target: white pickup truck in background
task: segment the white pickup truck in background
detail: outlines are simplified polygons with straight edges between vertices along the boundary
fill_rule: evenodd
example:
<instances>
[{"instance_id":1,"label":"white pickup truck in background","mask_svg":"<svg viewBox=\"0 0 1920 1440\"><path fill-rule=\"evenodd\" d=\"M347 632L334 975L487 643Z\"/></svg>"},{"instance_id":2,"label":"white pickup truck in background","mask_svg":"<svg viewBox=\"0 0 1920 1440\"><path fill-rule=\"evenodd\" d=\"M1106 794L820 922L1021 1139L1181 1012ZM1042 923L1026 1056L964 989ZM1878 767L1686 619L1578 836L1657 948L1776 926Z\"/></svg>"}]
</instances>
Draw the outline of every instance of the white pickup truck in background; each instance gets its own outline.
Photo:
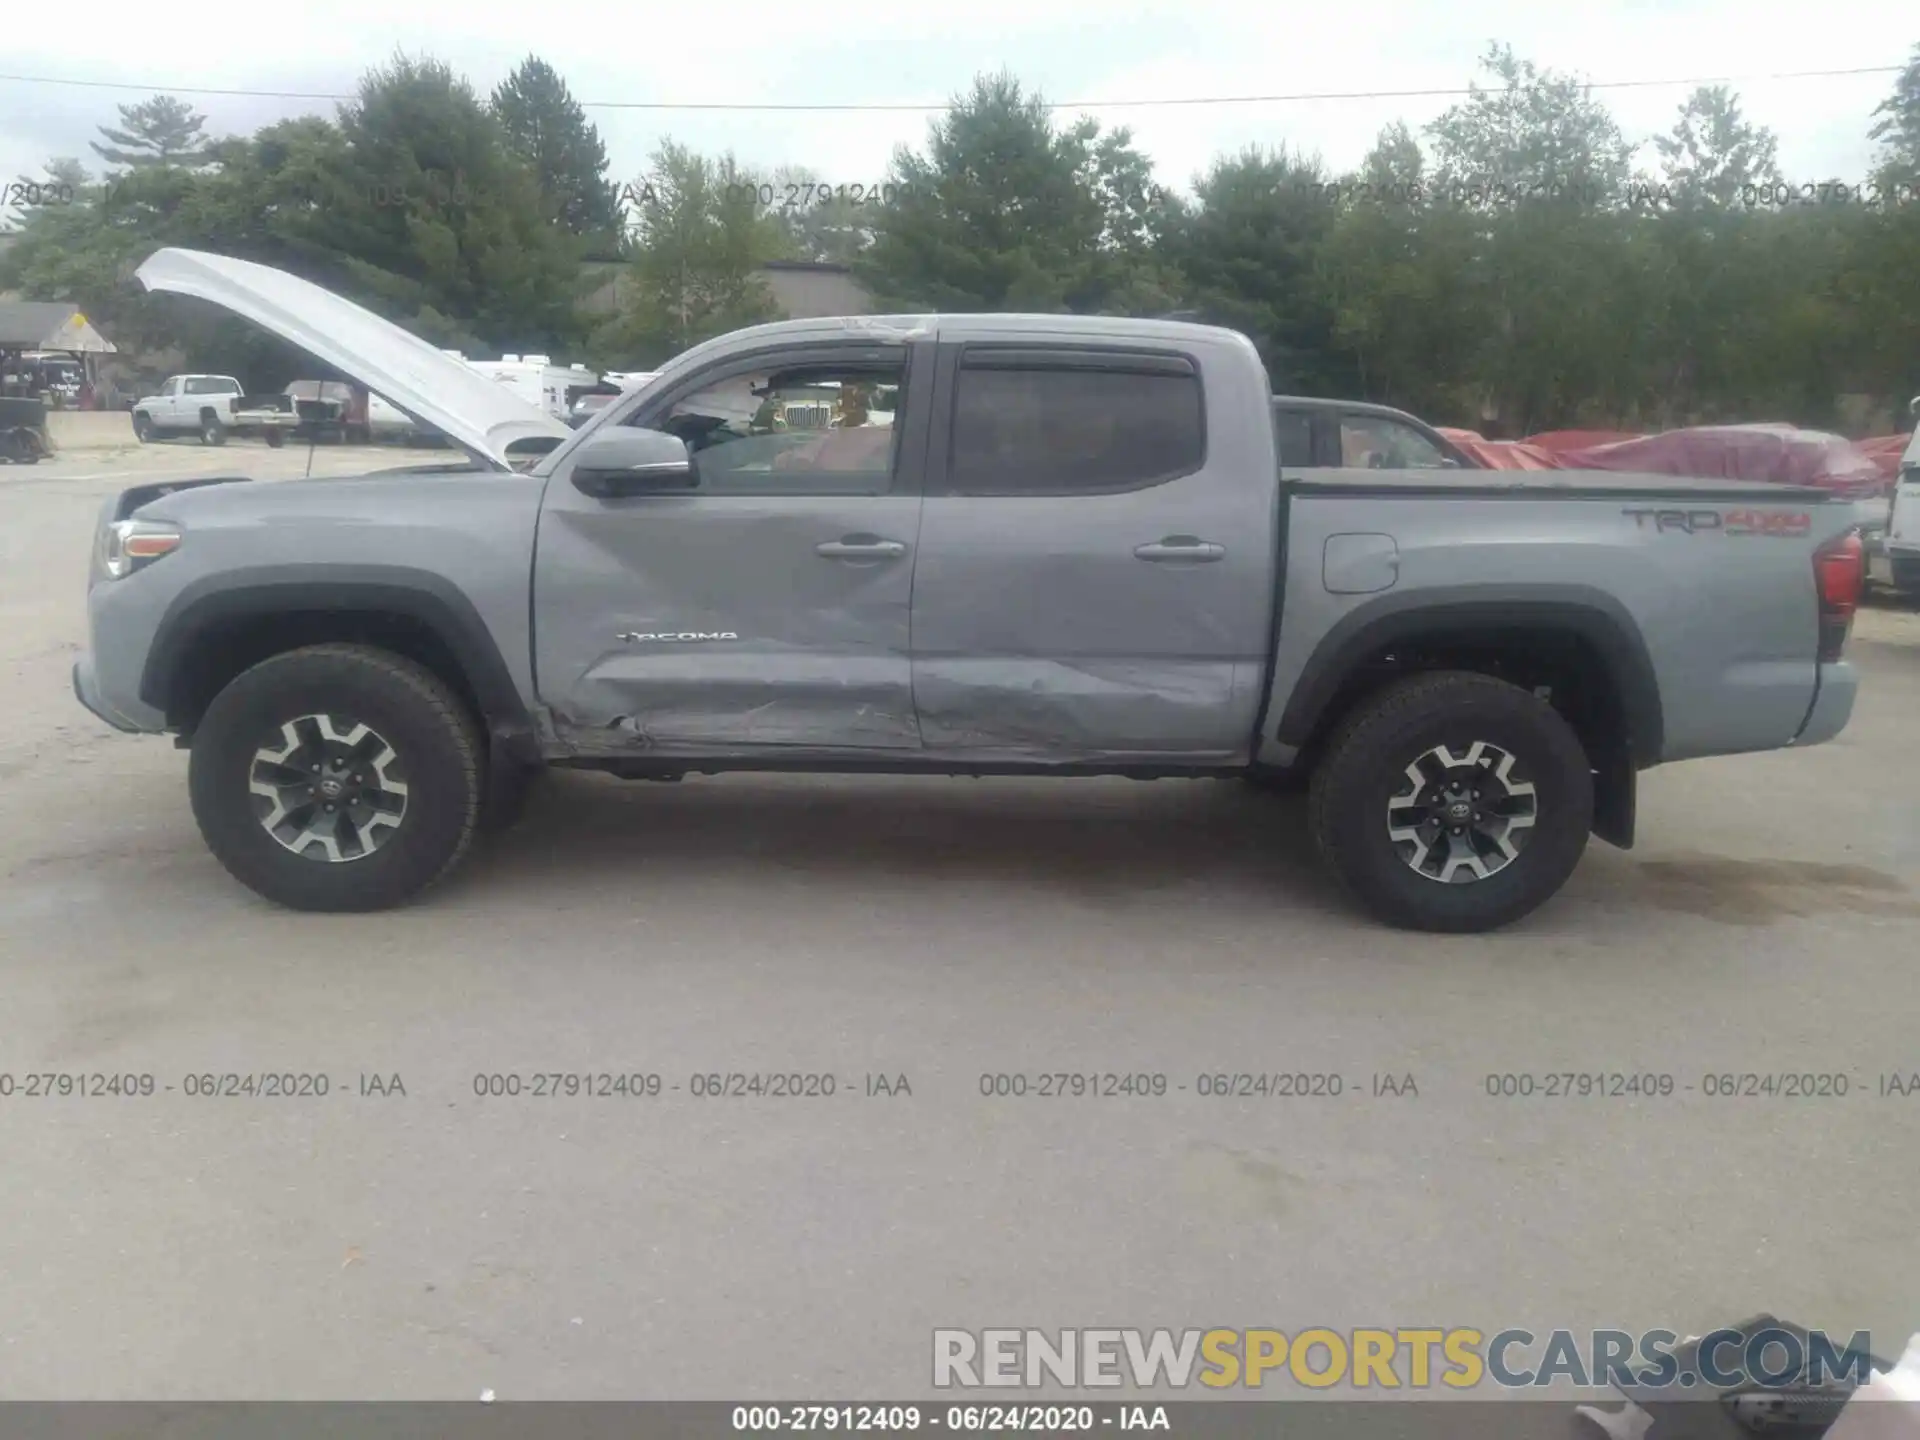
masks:
<instances>
[{"instance_id":1,"label":"white pickup truck in background","mask_svg":"<svg viewBox=\"0 0 1920 1440\"><path fill-rule=\"evenodd\" d=\"M170 376L157 394L136 400L131 416L135 436L142 444L172 434L196 432L204 445L223 446L230 434L260 435L270 447L280 447L301 421L290 395L246 396L235 376L195 374Z\"/></svg>"}]
</instances>

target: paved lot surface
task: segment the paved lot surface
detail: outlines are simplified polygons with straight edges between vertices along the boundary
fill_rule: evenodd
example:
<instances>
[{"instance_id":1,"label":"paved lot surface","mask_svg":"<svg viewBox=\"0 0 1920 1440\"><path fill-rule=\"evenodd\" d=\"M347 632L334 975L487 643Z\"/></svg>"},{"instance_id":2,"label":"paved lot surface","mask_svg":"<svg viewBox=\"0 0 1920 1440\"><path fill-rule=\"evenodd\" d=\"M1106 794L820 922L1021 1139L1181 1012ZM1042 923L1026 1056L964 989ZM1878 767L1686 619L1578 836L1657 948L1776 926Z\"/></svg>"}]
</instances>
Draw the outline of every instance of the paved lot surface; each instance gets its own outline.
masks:
<instances>
[{"instance_id":1,"label":"paved lot surface","mask_svg":"<svg viewBox=\"0 0 1920 1440\"><path fill-rule=\"evenodd\" d=\"M231 882L202 848L185 802L183 753L105 729L70 699L67 670L84 637L83 556L101 498L155 471L295 473L307 452L181 445L81 455L0 476L0 956L0 1073L153 1074L152 1098L0 1098L0 1395L27 1397L707 1398L926 1394L934 1326L1246 1325L1711 1326L1761 1311L1904 1341L1920 1274L1910 1221L1920 1102L1875 1095L1882 1073L1920 1071L1920 617L1888 608L1863 616L1854 648L1868 681L1852 728L1826 748L1680 766L1644 777L1640 850L1594 848L1562 897L1526 924L1490 939L1415 938L1377 929L1334 898L1307 852L1297 807L1221 784L725 778L665 786L568 776L428 903L383 917L302 917L272 909ZM1493 1099L1487 1074L1576 1070L1670 1073L1670 1099ZM1165 1097L984 1099L983 1073L1161 1073ZM479 1098L476 1074L658 1073L659 1098ZM1846 1099L1706 1099L1702 1076L1783 1070L1847 1075ZM1340 1099L1203 1099L1199 1076L1221 1071L1337 1074ZM833 1075L832 1099L693 1098L694 1077L733 1071ZM327 1075L326 1099L193 1098L193 1075L265 1071ZM1374 1075L1414 1076L1418 1095L1374 1096ZM361 469L366 453L325 449L315 469ZM906 1077L911 1095L869 1096L867 1076ZM405 1095L362 1094L362 1076L400 1077Z\"/></svg>"}]
</instances>

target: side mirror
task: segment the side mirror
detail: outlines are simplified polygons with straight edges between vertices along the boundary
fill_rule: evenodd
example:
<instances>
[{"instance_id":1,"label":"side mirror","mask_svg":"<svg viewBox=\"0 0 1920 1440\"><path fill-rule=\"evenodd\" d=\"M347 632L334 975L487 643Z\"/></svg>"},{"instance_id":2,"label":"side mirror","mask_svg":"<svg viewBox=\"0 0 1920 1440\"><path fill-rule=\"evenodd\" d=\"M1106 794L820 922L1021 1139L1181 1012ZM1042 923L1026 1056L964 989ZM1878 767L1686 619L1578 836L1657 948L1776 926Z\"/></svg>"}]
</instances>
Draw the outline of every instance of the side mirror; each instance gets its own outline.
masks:
<instances>
[{"instance_id":1,"label":"side mirror","mask_svg":"<svg viewBox=\"0 0 1920 1440\"><path fill-rule=\"evenodd\" d=\"M1915 396L1909 403L1909 413L1920 420L1920 396Z\"/></svg>"},{"instance_id":2,"label":"side mirror","mask_svg":"<svg viewBox=\"0 0 1920 1440\"><path fill-rule=\"evenodd\" d=\"M584 494L604 499L652 494L683 493L699 489L699 478L691 455L682 439L659 431L618 426L601 431L585 441L573 457L572 483Z\"/></svg>"}]
</instances>

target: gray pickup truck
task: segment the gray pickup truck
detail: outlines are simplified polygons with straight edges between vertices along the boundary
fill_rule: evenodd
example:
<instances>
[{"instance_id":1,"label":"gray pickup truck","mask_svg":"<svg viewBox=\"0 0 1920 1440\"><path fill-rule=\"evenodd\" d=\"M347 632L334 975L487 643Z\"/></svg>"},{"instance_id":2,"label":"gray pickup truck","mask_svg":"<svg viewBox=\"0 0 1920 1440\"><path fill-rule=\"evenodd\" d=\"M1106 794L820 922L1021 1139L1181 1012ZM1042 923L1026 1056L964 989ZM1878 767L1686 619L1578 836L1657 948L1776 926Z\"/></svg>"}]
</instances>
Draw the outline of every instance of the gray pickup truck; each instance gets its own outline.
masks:
<instances>
[{"instance_id":1,"label":"gray pickup truck","mask_svg":"<svg viewBox=\"0 0 1920 1440\"><path fill-rule=\"evenodd\" d=\"M1592 834L1630 846L1637 772L1667 761L1827 741L1848 722L1857 682L1843 654L1861 575L1850 509L1812 491L1607 474L1318 469L1295 477L1279 465L1268 377L1248 340L1226 330L1163 321L1012 315L815 319L761 326L698 345L575 431L367 311L282 272L217 256L166 249L139 270L149 288L201 296L269 327L455 440L468 463L261 485L225 478L134 487L104 507L90 579L91 648L73 669L78 698L109 725L177 735L190 750L190 801L209 847L236 877L267 897L304 910L368 910L401 902L445 874L543 766L589 767L646 780L736 770L1308 779L1310 827L1334 875L1383 920L1428 930L1481 931L1524 916L1564 883Z\"/></svg>"}]
</instances>

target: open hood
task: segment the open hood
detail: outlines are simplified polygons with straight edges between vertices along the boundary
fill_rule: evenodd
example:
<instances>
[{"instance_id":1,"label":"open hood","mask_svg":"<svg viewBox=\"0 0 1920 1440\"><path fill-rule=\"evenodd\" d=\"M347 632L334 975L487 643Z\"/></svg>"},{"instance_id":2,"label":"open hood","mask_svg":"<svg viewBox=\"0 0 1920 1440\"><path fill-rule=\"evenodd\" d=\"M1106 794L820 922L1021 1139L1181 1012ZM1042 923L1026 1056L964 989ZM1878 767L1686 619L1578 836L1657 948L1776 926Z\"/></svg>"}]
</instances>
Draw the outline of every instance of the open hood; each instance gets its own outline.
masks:
<instances>
[{"instance_id":1,"label":"open hood","mask_svg":"<svg viewBox=\"0 0 1920 1440\"><path fill-rule=\"evenodd\" d=\"M569 439L574 432L563 422L400 327L331 292L278 269L215 254L171 247L157 250L135 273L149 290L190 295L208 300L265 328L367 386L418 423L436 427L480 462L508 470L508 447L529 438Z\"/></svg>"}]
</instances>

